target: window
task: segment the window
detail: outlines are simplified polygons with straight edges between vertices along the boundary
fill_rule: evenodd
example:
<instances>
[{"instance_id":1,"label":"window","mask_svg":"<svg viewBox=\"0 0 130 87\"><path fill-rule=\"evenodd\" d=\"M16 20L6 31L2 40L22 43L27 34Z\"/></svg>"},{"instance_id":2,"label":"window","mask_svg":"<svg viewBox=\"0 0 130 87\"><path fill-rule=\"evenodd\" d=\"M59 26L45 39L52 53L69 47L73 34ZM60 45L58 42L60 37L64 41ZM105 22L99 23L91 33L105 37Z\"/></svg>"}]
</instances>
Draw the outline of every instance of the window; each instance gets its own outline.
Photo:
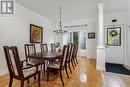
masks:
<instances>
[{"instance_id":1,"label":"window","mask_svg":"<svg viewBox=\"0 0 130 87\"><path fill-rule=\"evenodd\" d=\"M110 46L120 46L121 44L121 27L115 27L113 28L107 28L107 45Z\"/></svg>"}]
</instances>

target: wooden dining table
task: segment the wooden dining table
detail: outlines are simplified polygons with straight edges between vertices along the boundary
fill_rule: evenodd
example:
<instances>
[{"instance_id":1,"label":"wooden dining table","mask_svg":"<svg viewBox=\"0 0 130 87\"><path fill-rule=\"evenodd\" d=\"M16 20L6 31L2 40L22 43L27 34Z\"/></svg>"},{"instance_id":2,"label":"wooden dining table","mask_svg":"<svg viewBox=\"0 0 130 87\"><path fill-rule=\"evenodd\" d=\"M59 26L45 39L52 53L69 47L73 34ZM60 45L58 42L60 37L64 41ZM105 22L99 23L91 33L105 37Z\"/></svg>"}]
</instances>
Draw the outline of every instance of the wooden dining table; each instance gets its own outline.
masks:
<instances>
[{"instance_id":1,"label":"wooden dining table","mask_svg":"<svg viewBox=\"0 0 130 87\"><path fill-rule=\"evenodd\" d=\"M50 51L40 52L33 53L29 55L26 56L29 58L38 59L50 61L53 60L60 59L62 55L62 52L53 51L49 50Z\"/></svg>"}]
</instances>

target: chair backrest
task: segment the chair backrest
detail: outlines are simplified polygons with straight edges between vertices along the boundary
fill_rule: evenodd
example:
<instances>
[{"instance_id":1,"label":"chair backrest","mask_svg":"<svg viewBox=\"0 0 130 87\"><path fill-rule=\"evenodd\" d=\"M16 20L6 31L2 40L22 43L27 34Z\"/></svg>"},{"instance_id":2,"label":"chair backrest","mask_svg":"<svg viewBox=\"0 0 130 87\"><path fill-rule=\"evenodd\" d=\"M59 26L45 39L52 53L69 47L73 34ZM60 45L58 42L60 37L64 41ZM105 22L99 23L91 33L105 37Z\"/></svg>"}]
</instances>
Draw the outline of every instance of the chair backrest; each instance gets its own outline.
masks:
<instances>
[{"instance_id":1,"label":"chair backrest","mask_svg":"<svg viewBox=\"0 0 130 87\"><path fill-rule=\"evenodd\" d=\"M66 60L68 53L69 49L68 51L68 46L66 45L64 45L62 53L62 57L60 67L61 68L65 66Z\"/></svg>"},{"instance_id":2,"label":"chair backrest","mask_svg":"<svg viewBox=\"0 0 130 87\"><path fill-rule=\"evenodd\" d=\"M18 77L19 75L22 79L23 76L22 67L20 63L20 60L18 50L16 46L10 46L12 47L4 46L3 46L6 60L9 72L10 76Z\"/></svg>"},{"instance_id":3,"label":"chair backrest","mask_svg":"<svg viewBox=\"0 0 130 87\"><path fill-rule=\"evenodd\" d=\"M72 44L68 44L69 48L69 54L71 52L72 48Z\"/></svg>"},{"instance_id":4,"label":"chair backrest","mask_svg":"<svg viewBox=\"0 0 130 87\"><path fill-rule=\"evenodd\" d=\"M72 57L73 59L74 52L75 48L74 50L74 45L72 43L70 53L69 57L71 61Z\"/></svg>"},{"instance_id":5,"label":"chair backrest","mask_svg":"<svg viewBox=\"0 0 130 87\"><path fill-rule=\"evenodd\" d=\"M75 58L77 54L77 45L73 45L73 50L71 55L71 59Z\"/></svg>"},{"instance_id":6,"label":"chair backrest","mask_svg":"<svg viewBox=\"0 0 130 87\"><path fill-rule=\"evenodd\" d=\"M68 45L68 50L67 61L71 60L70 59L72 47L72 44L68 44L67 47Z\"/></svg>"},{"instance_id":7,"label":"chair backrest","mask_svg":"<svg viewBox=\"0 0 130 87\"><path fill-rule=\"evenodd\" d=\"M28 55L37 53L36 52L35 44L26 44L24 45L25 51L25 55L28 62L27 55Z\"/></svg>"},{"instance_id":8,"label":"chair backrest","mask_svg":"<svg viewBox=\"0 0 130 87\"><path fill-rule=\"evenodd\" d=\"M41 44L41 52L44 53L42 52L47 52L48 51L48 47L47 44Z\"/></svg>"},{"instance_id":9,"label":"chair backrest","mask_svg":"<svg viewBox=\"0 0 130 87\"><path fill-rule=\"evenodd\" d=\"M51 50L53 51L57 50L56 49L55 43L51 43Z\"/></svg>"}]
</instances>

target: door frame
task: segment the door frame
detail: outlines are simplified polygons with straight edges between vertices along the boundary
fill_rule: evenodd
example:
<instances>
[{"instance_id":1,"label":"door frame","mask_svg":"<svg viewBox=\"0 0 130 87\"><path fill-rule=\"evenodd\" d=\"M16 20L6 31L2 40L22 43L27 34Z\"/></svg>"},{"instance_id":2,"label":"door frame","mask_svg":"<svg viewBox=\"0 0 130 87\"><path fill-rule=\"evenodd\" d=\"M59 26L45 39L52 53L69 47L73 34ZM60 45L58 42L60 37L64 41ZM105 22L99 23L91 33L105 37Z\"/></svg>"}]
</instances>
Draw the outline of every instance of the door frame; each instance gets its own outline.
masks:
<instances>
[{"instance_id":1,"label":"door frame","mask_svg":"<svg viewBox=\"0 0 130 87\"><path fill-rule=\"evenodd\" d=\"M83 50L79 49L78 52L80 55L80 52L86 52L86 58L87 56L87 51L88 53L87 46L87 38L88 38L87 34L87 30L83 30L85 29L81 30L68 30L68 33L72 32L84 32L86 33L86 50ZM73 38L72 38L72 42L73 42ZM72 34L71 38L73 35L73 33ZM77 45L80 46L80 44ZM70 38L69 39L70 41ZM78 39L78 41L79 41L79 40Z\"/></svg>"}]
</instances>

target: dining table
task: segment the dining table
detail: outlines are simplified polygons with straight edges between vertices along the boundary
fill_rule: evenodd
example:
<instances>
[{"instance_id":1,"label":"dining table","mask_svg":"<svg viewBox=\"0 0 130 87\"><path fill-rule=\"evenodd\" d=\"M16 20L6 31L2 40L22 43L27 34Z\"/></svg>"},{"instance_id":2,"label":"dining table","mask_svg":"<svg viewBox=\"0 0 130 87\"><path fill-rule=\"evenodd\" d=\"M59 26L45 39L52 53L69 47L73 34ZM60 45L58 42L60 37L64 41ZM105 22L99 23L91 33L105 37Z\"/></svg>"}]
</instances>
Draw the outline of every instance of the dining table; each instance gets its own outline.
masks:
<instances>
[{"instance_id":1,"label":"dining table","mask_svg":"<svg viewBox=\"0 0 130 87\"><path fill-rule=\"evenodd\" d=\"M28 58L38 59L50 61L58 59L60 59L62 55L62 52L58 52L54 50L55 51L51 50L47 50L49 51L42 52L38 52L27 55Z\"/></svg>"}]
</instances>

